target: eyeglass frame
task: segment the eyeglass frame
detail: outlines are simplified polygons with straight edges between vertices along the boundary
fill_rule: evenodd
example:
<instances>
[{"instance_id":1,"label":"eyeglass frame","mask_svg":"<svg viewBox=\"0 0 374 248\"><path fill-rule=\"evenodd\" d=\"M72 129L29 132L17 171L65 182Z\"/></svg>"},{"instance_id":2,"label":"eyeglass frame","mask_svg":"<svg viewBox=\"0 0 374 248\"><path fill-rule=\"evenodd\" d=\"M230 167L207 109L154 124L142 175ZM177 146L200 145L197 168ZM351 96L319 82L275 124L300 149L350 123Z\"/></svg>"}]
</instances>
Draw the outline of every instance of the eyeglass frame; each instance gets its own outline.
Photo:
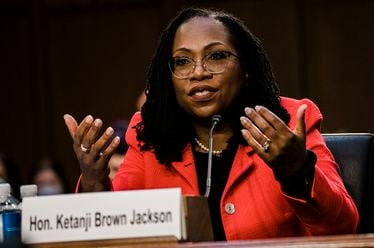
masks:
<instances>
[{"instance_id":1,"label":"eyeglass frame","mask_svg":"<svg viewBox=\"0 0 374 248\"><path fill-rule=\"evenodd\" d=\"M175 56L177 57L172 57L172 58L168 60L168 66L173 76L174 75L176 78L181 79L186 79L195 71L197 64L198 61L199 63L199 60L195 61L194 59L187 56ZM191 61L193 64L192 70L186 75L184 76L177 76L173 70L173 66L174 60L177 58L185 58ZM204 70L212 74L218 74L222 73L226 70L228 61L226 61L226 63L225 68L221 71L215 72L208 69L205 61L204 60L210 55L211 55L216 52L220 52L224 53L228 55L228 58L232 56L238 59L239 59L239 56L229 51L212 51L204 56L200 61L200 65L204 68Z\"/></svg>"}]
</instances>

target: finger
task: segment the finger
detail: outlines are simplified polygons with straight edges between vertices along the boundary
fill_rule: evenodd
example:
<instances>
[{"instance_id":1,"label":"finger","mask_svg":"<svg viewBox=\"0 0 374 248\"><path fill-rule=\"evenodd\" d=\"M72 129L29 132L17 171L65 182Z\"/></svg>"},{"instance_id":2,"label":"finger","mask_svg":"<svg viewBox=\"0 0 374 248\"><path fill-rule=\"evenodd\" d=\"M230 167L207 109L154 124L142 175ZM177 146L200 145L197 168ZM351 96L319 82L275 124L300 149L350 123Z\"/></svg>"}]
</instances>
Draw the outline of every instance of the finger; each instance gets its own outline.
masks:
<instances>
[{"instance_id":1,"label":"finger","mask_svg":"<svg viewBox=\"0 0 374 248\"><path fill-rule=\"evenodd\" d=\"M116 136L111 142L107 148L100 154L100 159L105 160L103 161L108 161L115 151L120 143L120 137L118 136Z\"/></svg>"},{"instance_id":2,"label":"finger","mask_svg":"<svg viewBox=\"0 0 374 248\"><path fill-rule=\"evenodd\" d=\"M89 115L85 117L79 125L74 136L74 142L75 146L80 146L82 143L82 139L83 141L84 136L87 132L91 126L93 122L93 117L90 115Z\"/></svg>"},{"instance_id":3,"label":"finger","mask_svg":"<svg viewBox=\"0 0 374 248\"><path fill-rule=\"evenodd\" d=\"M271 124L273 128L279 132L281 132L290 131L287 125L276 115L265 107L263 106L257 106L255 107L256 113L257 113L269 123Z\"/></svg>"},{"instance_id":4,"label":"finger","mask_svg":"<svg viewBox=\"0 0 374 248\"><path fill-rule=\"evenodd\" d=\"M243 126L243 127L247 129L247 130L250 134L250 136L254 138L258 144L265 144L266 141L269 140L268 136L261 131L252 121L247 118L243 116L240 119L241 123Z\"/></svg>"},{"instance_id":5,"label":"finger","mask_svg":"<svg viewBox=\"0 0 374 248\"><path fill-rule=\"evenodd\" d=\"M262 132L265 136L264 138L267 139L268 137L272 137L275 131L272 125L264 118L252 108L246 107L245 110L245 112L247 116L258 128L258 130Z\"/></svg>"},{"instance_id":6,"label":"finger","mask_svg":"<svg viewBox=\"0 0 374 248\"><path fill-rule=\"evenodd\" d=\"M257 154L261 155L261 157L265 158L267 155L266 151L265 153L263 147L251 134L247 129L242 129L241 132L243 137L247 142L254 150Z\"/></svg>"},{"instance_id":7,"label":"finger","mask_svg":"<svg viewBox=\"0 0 374 248\"><path fill-rule=\"evenodd\" d=\"M93 156L99 156L99 154L103 152L106 148L106 146L107 144L112 142L113 137L112 136L114 132L113 128L112 127L108 127L104 133L102 135L91 147L91 149Z\"/></svg>"},{"instance_id":8,"label":"finger","mask_svg":"<svg viewBox=\"0 0 374 248\"><path fill-rule=\"evenodd\" d=\"M305 139L306 132L305 121L305 113L308 105L304 104L300 106L297 111L296 116L297 119L296 124L294 131L294 132L296 135Z\"/></svg>"},{"instance_id":9,"label":"finger","mask_svg":"<svg viewBox=\"0 0 374 248\"><path fill-rule=\"evenodd\" d=\"M78 127L78 125L76 121L73 116L69 115L70 114L66 114L63 116L65 123L65 124L67 127L70 134L73 139L74 137L74 136Z\"/></svg>"},{"instance_id":10,"label":"finger","mask_svg":"<svg viewBox=\"0 0 374 248\"><path fill-rule=\"evenodd\" d=\"M95 143L95 142L103 123L100 119L95 119L95 120L88 130L86 134L84 136L81 142L81 144L85 147L91 147L92 144Z\"/></svg>"}]
</instances>

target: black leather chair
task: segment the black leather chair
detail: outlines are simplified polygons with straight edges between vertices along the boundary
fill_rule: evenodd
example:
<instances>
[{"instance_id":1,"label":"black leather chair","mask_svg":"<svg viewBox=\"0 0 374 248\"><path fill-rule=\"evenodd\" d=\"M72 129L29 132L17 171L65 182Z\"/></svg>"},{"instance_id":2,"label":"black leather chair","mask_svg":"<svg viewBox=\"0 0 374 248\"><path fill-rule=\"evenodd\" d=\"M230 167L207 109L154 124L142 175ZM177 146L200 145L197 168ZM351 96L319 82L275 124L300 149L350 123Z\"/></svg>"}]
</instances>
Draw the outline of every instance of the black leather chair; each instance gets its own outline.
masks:
<instances>
[{"instance_id":1,"label":"black leather chair","mask_svg":"<svg viewBox=\"0 0 374 248\"><path fill-rule=\"evenodd\" d=\"M333 134L322 134L325 140L327 145L333 154L336 161L340 167L340 170L343 181L348 191L354 200L360 214L360 233L374 233L374 134L368 133L335 133Z\"/></svg>"}]
</instances>

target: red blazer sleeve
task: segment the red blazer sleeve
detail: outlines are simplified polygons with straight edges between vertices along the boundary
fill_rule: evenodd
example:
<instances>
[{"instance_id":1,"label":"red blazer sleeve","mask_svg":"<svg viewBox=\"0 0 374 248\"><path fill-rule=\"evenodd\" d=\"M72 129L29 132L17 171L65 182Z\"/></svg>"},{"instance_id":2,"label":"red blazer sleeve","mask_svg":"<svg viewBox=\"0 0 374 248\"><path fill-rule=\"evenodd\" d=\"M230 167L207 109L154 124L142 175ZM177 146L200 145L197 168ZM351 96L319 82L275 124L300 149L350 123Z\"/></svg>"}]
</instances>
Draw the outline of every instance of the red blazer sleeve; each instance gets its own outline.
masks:
<instances>
[{"instance_id":1,"label":"red blazer sleeve","mask_svg":"<svg viewBox=\"0 0 374 248\"><path fill-rule=\"evenodd\" d=\"M299 101L299 104L290 104L290 108L286 102L295 100L282 98L282 102L290 113L296 113L298 107L303 104L307 104L307 108L305 116L306 128L306 144L307 148L315 153L317 157L315 168L315 172L311 190L311 200L309 201L298 199L285 195L286 199L296 212L297 215L304 224L311 235L354 232L357 230L359 217L357 209L352 199L346 190L339 174L339 168L334 159L332 154L327 147L321 134L322 116L318 108L312 101L305 99ZM291 114L292 117L289 125L292 130L295 127L296 119L296 114Z\"/></svg>"},{"instance_id":2,"label":"red blazer sleeve","mask_svg":"<svg viewBox=\"0 0 374 248\"><path fill-rule=\"evenodd\" d=\"M111 190L114 191L121 190L140 189L144 189L144 170L143 163L144 165L143 157L138 145L139 144L136 138L136 132L134 126L141 121L141 117L140 112L136 112L132 118L126 133L126 141L128 145L128 149L125 157L121 164L117 173L115 177L111 182ZM80 188L81 176L80 176L77 182L75 190L76 193L80 192Z\"/></svg>"},{"instance_id":3,"label":"red blazer sleeve","mask_svg":"<svg viewBox=\"0 0 374 248\"><path fill-rule=\"evenodd\" d=\"M122 190L141 189L145 189L145 178L144 163L143 154L140 150L139 143L137 140L136 135L135 125L141 121L141 117L140 112L135 113L130 122L126 134L126 141L128 145L128 149L124 159L121 164L117 173L115 177L112 181L112 190Z\"/></svg>"}]
</instances>

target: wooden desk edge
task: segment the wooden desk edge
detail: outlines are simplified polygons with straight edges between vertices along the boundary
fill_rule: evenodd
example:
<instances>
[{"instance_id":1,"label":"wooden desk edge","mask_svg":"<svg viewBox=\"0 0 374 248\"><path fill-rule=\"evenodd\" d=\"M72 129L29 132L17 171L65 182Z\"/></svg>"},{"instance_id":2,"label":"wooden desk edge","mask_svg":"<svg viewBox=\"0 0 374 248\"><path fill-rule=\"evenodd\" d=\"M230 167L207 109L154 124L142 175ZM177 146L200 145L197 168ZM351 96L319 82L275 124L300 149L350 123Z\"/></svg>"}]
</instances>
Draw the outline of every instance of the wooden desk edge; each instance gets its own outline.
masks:
<instances>
[{"instance_id":1,"label":"wooden desk edge","mask_svg":"<svg viewBox=\"0 0 374 248\"><path fill-rule=\"evenodd\" d=\"M50 243L30 244L30 247L35 248L62 248L69 247L73 248L94 247L99 247L101 248L108 247L112 248L117 247L172 247L178 247L178 240L173 236L169 236L165 237L160 237L138 238L119 239L101 240L79 241L62 242Z\"/></svg>"},{"instance_id":2,"label":"wooden desk edge","mask_svg":"<svg viewBox=\"0 0 374 248\"><path fill-rule=\"evenodd\" d=\"M280 238L262 239L246 240L242 240L223 242L212 242L190 243L181 244L177 247L203 248L230 247L247 247L254 248L258 247L265 248L275 247L277 248L300 247L307 248L316 247L320 248L322 247L337 248L370 247L374 247L374 232L369 234L359 234L337 235L316 236L310 237L290 237Z\"/></svg>"}]
</instances>

